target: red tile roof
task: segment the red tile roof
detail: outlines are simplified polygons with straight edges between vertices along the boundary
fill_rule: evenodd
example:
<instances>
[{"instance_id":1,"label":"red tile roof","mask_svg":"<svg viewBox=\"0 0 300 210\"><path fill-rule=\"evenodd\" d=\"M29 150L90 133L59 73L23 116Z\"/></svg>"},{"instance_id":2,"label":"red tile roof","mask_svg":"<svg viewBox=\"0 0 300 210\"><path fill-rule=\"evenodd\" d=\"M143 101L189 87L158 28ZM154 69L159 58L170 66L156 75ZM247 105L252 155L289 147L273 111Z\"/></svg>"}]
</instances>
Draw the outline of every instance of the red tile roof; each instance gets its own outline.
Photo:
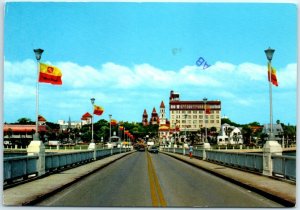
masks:
<instances>
[{"instance_id":1,"label":"red tile roof","mask_svg":"<svg viewBox=\"0 0 300 210\"><path fill-rule=\"evenodd\" d=\"M13 133L14 132L30 132L35 131L35 125L27 125L11 124L4 124L4 130L3 128L4 132L10 131L8 130L11 129ZM46 126L44 125L40 125L39 127L38 125L38 130L41 131L47 131Z\"/></svg>"},{"instance_id":2,"label":"red tile roof","mask_svg":"<svg viewBox=\"0 0 300 210\"><path fill-rule=\"evenodd\" d=\"M81 120L89 120L87 119L92 117L92 115L91 114L87 112L88 113L86 113L82 116Z\"/></svg>"}]
</instances>

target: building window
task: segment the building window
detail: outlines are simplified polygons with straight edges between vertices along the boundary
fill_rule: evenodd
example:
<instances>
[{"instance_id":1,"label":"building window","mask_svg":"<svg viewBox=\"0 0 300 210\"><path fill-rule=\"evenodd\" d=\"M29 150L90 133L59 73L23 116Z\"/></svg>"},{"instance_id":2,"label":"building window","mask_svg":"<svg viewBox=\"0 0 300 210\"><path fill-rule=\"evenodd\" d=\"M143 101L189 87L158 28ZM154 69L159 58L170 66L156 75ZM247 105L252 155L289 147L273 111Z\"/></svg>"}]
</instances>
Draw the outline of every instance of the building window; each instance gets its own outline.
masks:
<instances>
[{"instance_id":1,"label":"building window","mask_svg":"<svg viewBox=\"0 0 300 210\"><path fill-rule=\"evenodd\" d=\"M203 120L199 120L199 123L202 124L203 122Z\"/></svg>"},{"instance_id":2,"label":"building window","mask_svg":"<svg viewBox=\"0 0 300 210\"><path fill-rule=\"evenodd\" d=\"M197 114L197 111L195 110L192 112L195 114Z\"/></svg>"},{"instance_id":3,"label":"building window","mask_svg":"<svg viewBox=\"0 0 300 210\"><path fill-rule=\"evenodd\" d=\"M199 115L199 119L203 119L203 115Z\"/></svg>"},{"instance_id":4,"label":"building window","mask_svg":"<svg viewBox=\"0 0 300 210\"><path fill-rule=\"evenodd\" d=\"M197 119L197 115L193 115L193 119Z\"/></svg>"},{"instance_id":5,"label":"building window","mask_svg":"<svg viewBox=\"0 0 300 210\"><path fill-rule=\"evenodd\" d=\"M210 120L210 123L214 123L214 120Z\"/></svg>"},{"instance_id":6,"label":"building window","mask_svg":"<svg viewBox=\"0 0 300 210\"><path fill-rule=\"evenodd\" d=\"M214 115L210 115L210 119L214 119Z\"/></svg>"}]
</instances>

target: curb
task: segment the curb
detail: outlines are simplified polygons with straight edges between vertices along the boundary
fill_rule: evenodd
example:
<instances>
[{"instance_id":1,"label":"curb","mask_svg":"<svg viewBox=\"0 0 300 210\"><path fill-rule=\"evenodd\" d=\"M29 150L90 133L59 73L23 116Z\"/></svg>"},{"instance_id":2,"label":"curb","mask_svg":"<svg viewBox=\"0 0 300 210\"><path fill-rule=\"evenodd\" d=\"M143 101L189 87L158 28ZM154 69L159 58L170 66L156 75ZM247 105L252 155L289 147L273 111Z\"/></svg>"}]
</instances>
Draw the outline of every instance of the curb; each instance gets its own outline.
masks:
<instances>
[{"instance_id":1,"label":"curb","mask_svg":"<svg viewBox=\"0 0 300 210\"><path fill-rule=\"evenodd\" d=\"M98 167L84 175L81 176L70 182L69 182L62 186L60 186L57 188L49 192L47 192L31 200L21 204L23 206L32 206L55 194L59 192L76 183L86 177L102 169L120 159L135 152L136 151L132 151L127 153L113 160Z\"/></svg>"},{"instance_id":2,"label":"curb","mask_svg":"<svg viewBox=\"0 0 300 210\"><path fill-rule=\"evenodd\" d=\"M280 204L285 206L286 207L295 207L296 203L295 202L276 195L276 194L271 193L261 189L256 188L256 187L251 185L251 184L244 183L235 179L222 174L211 170L194 163L191 162L187 160L185 160L180 157L176 156L171 153L161 152L161 153L172 157L176 159L181 161L198 168L210 173L214 175L224 179L230 182L257 193Z\"/></svg>"}]
</instances>

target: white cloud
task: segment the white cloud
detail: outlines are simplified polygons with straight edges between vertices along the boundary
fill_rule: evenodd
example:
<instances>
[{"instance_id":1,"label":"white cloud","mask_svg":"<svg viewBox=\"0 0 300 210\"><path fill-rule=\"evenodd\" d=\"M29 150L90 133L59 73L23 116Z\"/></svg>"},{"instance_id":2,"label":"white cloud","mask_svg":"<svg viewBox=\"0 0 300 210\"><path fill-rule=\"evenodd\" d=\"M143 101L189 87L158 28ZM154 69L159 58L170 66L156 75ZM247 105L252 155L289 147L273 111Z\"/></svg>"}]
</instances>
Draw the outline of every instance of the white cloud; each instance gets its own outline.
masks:
<instances>
[{"instance_id":1,"label":"white cloud","mask_svg":"<svg viewBox=\"0 0 300 210\"><path fill-rule=\"evenodd\" d=\"M240 75L242 77L246 77L252 80L262 81L267 79L267 67L265 66L261 66L256 64L250 63L244 63L237 66L237 71Z\"/></svg>"},{"instance_id":2,"label":"white cloud","mask_svg":"<svg viewBox=\"0 0 300 210\"><path fill-rule=\"evenodd\" d=\"M279 85L279 87L286 88L295 87L297 83L297 64L288 64L286 67L278 70L279 69L276 69L277 77Z\"/></svg>"},{"instance_id":3,"label":"white cloud","mask_svg":"<svg viewBox=\"0 0 300 210\"><path fill-rule=\"evenodd\" d=\"M190 91L198 94L190 94L194 97L202 97L201 94L213 99L220 99L225 106L232 107L238 105L245 108L254 107L259 103L263 104L267 94L267 89L264 89L263 96L259 95L263 88L267 88L267 66L247 62L237 65L219 61L205 70L195 65L193 66L185 66L179 69L167 70L158 68L148 64L137 64L129 67L110 62L103 64L98 67L84 66L71 62L58 62L53 64L61 69L63 76L63 85L58 87L45 84L41 86L41 103L44 107L40 110L50 110L49 106L51 105L51 110L61 110L57 114L67 112L71 113L76 110L78 116L81 116L83 111L88 110L90 105L89 99L92 97L96 98L96 104L106 106L105 109L112 114L115 107L127 107L144 106L132 109L136 110L143 110L146 104L151 107L160 102L163 98L167 98L170 90L178 91L186 96ZM5 61L4 66L4 97L5 107L13 106L15 104L21 104L23 99L34 101L36 80L36 62L32 60L26 60L22 62L15 62ZM276 94L292 93L296 92L297 64L289 64L282 68L278 68L277 71L279 86L276 90ZM131 113L132 110L124 110L124 113ZM51 97L45 95L51 93Z\"/></svg>"},{"instance_id":4,"label":"white cloud","mask_svg":"<svg viewBox=\"0 0 300 210\"><path fill-rule=\"evenodd\" d=\"M35 86L29 86L24 84L12 82L6 81L4 83L4 98L7 99L18 99L18 100L31 98L33 99L35 98L36 88Z\"/></svg>"}]
</instances>

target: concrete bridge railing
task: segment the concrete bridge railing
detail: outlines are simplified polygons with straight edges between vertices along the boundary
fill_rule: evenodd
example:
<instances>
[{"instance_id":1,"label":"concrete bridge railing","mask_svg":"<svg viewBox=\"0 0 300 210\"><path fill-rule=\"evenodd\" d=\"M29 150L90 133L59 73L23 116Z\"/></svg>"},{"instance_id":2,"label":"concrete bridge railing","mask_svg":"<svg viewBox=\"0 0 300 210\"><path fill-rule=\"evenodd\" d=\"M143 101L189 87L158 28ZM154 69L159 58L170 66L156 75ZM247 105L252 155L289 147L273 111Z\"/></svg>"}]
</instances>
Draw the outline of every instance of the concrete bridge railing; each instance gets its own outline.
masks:
<instances>
[{"instance_id":1,"label":"concrete bridge railing","mask_svg":"<svg viewBox=\"0 0 300 210\"><path fill-rule=\"evenodd\" d=\"M76 152L58 153L44 154L44 158L38 155L14 157L4 158L3 171L3 177L4 185L10 184L17 180L23 180L27 179L32 176L38 176L46 174L51 172L52 173L61 169L71 167L75 167L76 165L80 165L88 163L94 160L100 159L105 157L129 151L132 149L130 148L114 148L110 149L103 149L91 150ZM44 161L41 166L44 168L44 172L40 173L39 159L45 160Z\"/></svg>"},{"instance_id":2,"label":"concrete bridge railing","mask_svg":"<svg viewBox=\"0 0 300 210\"><path fill-rule=\"evenodd\" d=\"M219 164L225 165L231 167L238 168L264 174L263 172L264 168L263 163L265 160L264 154L255 153L233 152L224 151L216 150L194 149L193 152L193 156L204 160L213 162ZM296 157L292 156L276 155L271 155L272 173L269 175L282 178L296 182ZM184 148L161 148L163 151L185 155L189 153L188 149Z\"/></svg>"}]
</instances>

